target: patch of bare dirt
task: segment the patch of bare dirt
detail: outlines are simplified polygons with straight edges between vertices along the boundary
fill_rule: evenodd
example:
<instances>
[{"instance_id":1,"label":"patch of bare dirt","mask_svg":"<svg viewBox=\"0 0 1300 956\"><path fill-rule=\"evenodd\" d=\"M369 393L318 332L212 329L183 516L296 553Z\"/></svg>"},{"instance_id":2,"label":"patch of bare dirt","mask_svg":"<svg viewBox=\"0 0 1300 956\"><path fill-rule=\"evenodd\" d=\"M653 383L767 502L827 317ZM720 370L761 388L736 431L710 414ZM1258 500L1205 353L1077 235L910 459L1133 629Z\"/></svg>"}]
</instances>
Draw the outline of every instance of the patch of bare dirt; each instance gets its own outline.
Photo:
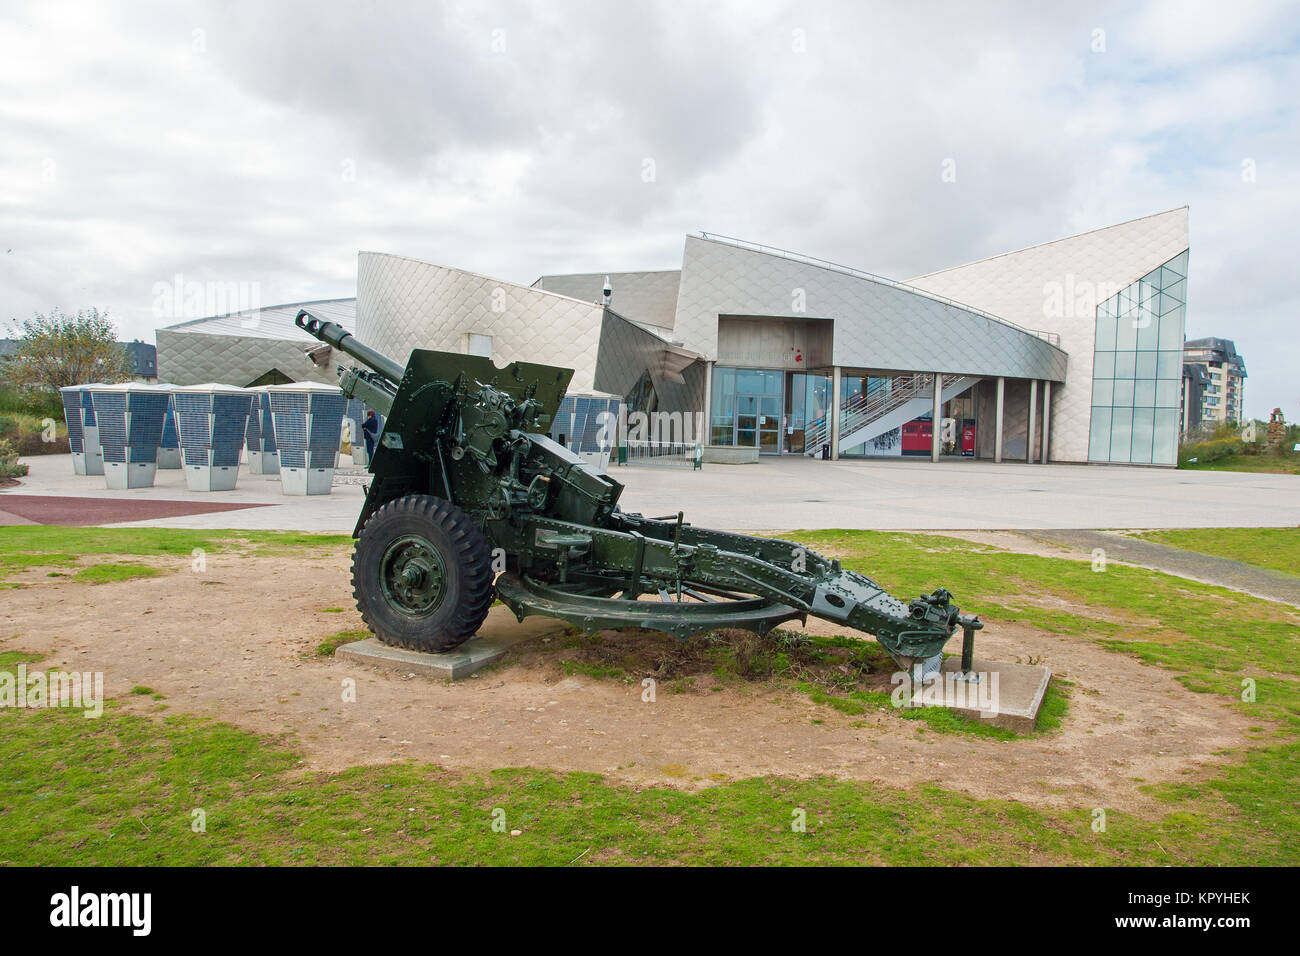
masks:
<instances>
[{"instance_id":1,"label":"patch of bare dirt","mask_svg":"<svg viewBox=\"0 0 1300 956\"><path fill-rule=\"evenodd\" d=\"M1082 560L1091 560L1091 553L1038 540L1015 532L1004 531L952 530L950 531L909 531L908 535L929 535L959 539L986 546L1017 553L1056 558L1072 558Z\"/></svg>"},{"instance_id":2,"label":"patch of bare dirt","mask_svg":"<svg viewBox=\"0 0 1300 956\"><path fill-rule=\"evenodd\" d=\"M1024 586L1021 592L1012 597L1003 598L1003 603L1010 608L1019 605L1086 615L1091 618L1117 624L1133 626L1151 626L1159 623L1157 619L1143 616L1117 609L1093 606L1049 592Z\"/></svg>"},{"instance_id":3,"label":"patch of bare dirt","mask_svg":"<svg viewBox=\"0 0 1300 956\"><path fill-rule=\"evenodd\" d=\"M601 773L620 781L690 787L758 775L865 779L901 787L928 781L953 790L1033 804L1156 812L1157 805L1138 790L1140 783L1199 780L1225 759L1220 750L1245 747L1248 721L1210 695L1190 693L1167 672L1082 641L1015 626L991 626L978 637L981 658L1041 662L1073 684L1068 716L1060 732L1011 742L936 733L883 711L852 718L768 681L675 681L676 693L660 684L654 703L643 702L639 675L595 677L565 669L565 628L520 647L496 668L454 684L370 669L314 653L323 637L362 625L350 602L348 557L210 555L203 574L178 561L167 576L97 586L52 578L0 595L0 648L44 652L42 667L105 672L105 692L131 711L150 713L157 704L127 691L140 684L164 693L169 711L207 715L256 732L296 735L308 769L337 770L348 766L411 759L453 769L525 766ZM700 648L633 631L627 637L629 657L645 660L647 640L662 651L665 677L691 672ZM833 635L843 632L824 621L810 621L809 632ZM343 702L343 685L356 680L356 703Z\"/></svg>"}]
</instances>

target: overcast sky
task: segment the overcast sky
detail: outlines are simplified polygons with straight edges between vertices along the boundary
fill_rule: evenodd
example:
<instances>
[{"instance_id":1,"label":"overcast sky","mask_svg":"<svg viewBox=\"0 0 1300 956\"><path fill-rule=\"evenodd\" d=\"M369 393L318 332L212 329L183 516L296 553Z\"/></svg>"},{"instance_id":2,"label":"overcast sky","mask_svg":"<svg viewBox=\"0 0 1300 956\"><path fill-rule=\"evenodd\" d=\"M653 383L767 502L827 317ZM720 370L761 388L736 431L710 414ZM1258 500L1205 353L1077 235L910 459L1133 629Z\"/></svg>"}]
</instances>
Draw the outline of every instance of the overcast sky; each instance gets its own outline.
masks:
<instances>
[{"instance_id":1,"label":"overcast sky","mask_svg":"<svg viewBox=\"0 0 1300 956\"><path fill-rule=\"evenodd\" d=\"M797 250L899 279L1186 204L1190 206L1191 252L1188 335L1232 337L1246 358L1248 414L1298 417L1300 204L1300 10L1294 4L1165 2L1082 5L979 3L522 3L344 2L85 3L9 0L0 7L0 322L54 309L108 308L125 337L152 340L152 329L192 316L160 312L158 291L177 277L221 286L242 283L265 304L354 295L358 249L398 253L529 284L542 273L679 267L685 233L704 229Z\"/></svg>"}]
</instances>

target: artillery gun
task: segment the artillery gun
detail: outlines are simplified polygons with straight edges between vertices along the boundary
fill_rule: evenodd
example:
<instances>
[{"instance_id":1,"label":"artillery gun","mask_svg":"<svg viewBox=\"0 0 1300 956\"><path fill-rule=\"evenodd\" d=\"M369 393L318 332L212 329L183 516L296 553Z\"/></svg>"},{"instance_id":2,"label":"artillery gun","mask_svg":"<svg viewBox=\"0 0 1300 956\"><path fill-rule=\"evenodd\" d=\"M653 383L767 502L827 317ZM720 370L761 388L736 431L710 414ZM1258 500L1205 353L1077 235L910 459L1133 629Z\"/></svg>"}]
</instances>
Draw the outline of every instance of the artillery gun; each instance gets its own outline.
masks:
<instances>
[{"instance_id":1,"label":"artillery gun","mask_svg":"<svg viewBox=\"0 0 1300 956\"><path fill-rule=\"evenodd\" d=\"M783 622L813 615L873 635L902 668L932 674L957 626L964 628L962 673L970 672L977 618L962 615L942 588L903 604L870 579L795 543L695 527L682 515L648 517L619 510L620 483L598 472L546 434L574 372L569 369L517 361L499 369L487 357L414 349L404 367L363 344L336 323L320 320L304 310L295 317L298 326L361 363L340 370L340 389L387 417L369 466L373 479L356 526L352 574L354 596L366 625L386 644L428 652L448 651L469 639L481 625L496 595L521 619L536 614L558 618L588 630L641 626L684 638L719 628L742 628L762 635Z\"/></svg>"}]
</instances>

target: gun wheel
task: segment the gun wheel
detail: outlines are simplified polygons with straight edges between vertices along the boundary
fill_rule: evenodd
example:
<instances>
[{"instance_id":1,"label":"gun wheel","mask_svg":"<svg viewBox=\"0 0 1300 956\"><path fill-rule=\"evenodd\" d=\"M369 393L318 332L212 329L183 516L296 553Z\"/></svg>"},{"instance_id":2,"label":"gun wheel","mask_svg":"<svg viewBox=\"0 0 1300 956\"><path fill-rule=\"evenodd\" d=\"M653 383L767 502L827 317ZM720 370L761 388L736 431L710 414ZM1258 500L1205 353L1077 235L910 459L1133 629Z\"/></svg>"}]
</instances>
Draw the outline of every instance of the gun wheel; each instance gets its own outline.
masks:
<instances>
[{"instance_id":1,"label":"gun wheel","mask_svg":"<svg viewBox=\"0 0 1300 956\"><path fill-rule=\"evenodd\" d=\"M445 500L426 495L409 495L386 503L365 522L355 548L352 569L354 596L366 626L384 643L417 651L442 652L460 645L479 629L494 599L490 549L481 531L465 512Z\"/></svg>"}]
</instances>

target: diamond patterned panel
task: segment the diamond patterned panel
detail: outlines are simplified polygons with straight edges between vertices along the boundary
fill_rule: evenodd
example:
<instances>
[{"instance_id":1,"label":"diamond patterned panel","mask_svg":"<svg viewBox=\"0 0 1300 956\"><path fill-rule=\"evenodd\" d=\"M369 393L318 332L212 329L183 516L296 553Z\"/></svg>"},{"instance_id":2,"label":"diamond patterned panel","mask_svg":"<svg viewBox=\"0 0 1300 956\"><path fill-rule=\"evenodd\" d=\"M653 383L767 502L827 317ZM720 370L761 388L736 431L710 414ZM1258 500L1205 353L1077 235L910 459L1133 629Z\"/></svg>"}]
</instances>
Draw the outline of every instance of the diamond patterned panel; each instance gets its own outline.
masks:
<instances>
[{"instance_id":1,"label":"diamond patterned panel","mask_svg":"<svg viewBox=\"0 0 1300 956\"><path fill-rule=\"evenodd\" d=\"M358 258L357 338L404 365L413 347L464 353L469 331L493 337L493 360L499 367L514 361L528 361L576 369L570 388L576 391L592 391L603 309L600 305L459 270L392 255L362 251Z\"/></svg>"},{"instance_id":2,"label":"diamond patterned panel","mask_svg":"<svg viewBox=\"0 0 1300 956\"><path fill-rule=\"evenodd\" d=\"M953 374L1062 380L1067 356L1041 338L958 307L881 282L709 239L688 236L674 334L687 347L716 359L718 314L795 316L794 299L801 289L807 317L835 319L833 362L841 366L908 371L937 371Z\"/></svg>"},{"instance_id":3,"label":"diamond patterned panel","mask_svg":"<svg viewBox=\"0 0 1300 956\"><path fill-rule=\"evenodd\" d=\"M192 385L213 382L244 387L274 368L295 381L311 381L336 385L339 359L350 362L349 358L333 349L325 366L318 366L308 355L306 349L314 347L309 343L263 337L246 337L191 331L160 329L156 334L160 378L177 385Z\"/></svg>"}]
</instances>

